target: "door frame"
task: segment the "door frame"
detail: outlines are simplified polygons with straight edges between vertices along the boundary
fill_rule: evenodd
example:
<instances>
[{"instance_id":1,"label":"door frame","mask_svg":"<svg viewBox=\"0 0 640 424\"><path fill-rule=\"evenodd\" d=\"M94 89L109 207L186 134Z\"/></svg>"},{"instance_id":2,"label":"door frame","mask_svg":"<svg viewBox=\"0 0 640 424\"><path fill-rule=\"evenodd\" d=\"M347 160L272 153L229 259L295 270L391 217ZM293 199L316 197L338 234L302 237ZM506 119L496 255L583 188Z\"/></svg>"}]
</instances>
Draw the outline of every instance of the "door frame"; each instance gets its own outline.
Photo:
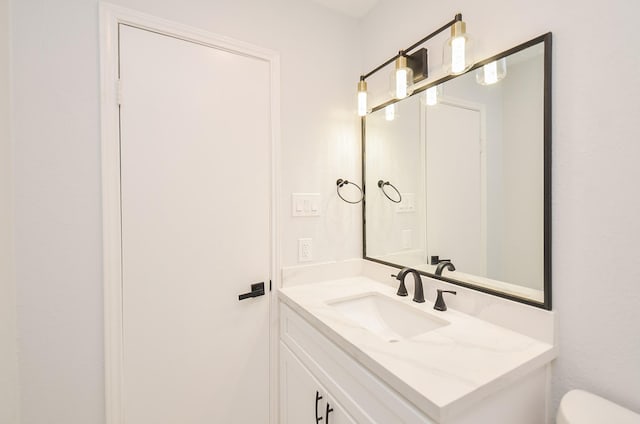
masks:
<instances>
[{"instance_id":1,"label":"door frame","mask_svg":"<svg viewBox=\"0 0 640 424\"><path fill-rule=\"evenodd\" d=\"M119 108L120 87L119 82L119 52L118 25L123 24L238 54L266 61L270 67L271 155L271 182L270 227L271 245L270 274L274 289L269 295L269 410L269 423L276 424L278 419L278 335L277 296L273 295L281 285L279 269L281 264L279 219L280 155L280 59L276 52L195 28L101 1L99 7L100 36L101 106L101 135L103 222L103 278L104 302L105 405L106 424L124 424L123 386L124 372L123 364L122 277L121 210Z\"/></svg>"}]
</instances>

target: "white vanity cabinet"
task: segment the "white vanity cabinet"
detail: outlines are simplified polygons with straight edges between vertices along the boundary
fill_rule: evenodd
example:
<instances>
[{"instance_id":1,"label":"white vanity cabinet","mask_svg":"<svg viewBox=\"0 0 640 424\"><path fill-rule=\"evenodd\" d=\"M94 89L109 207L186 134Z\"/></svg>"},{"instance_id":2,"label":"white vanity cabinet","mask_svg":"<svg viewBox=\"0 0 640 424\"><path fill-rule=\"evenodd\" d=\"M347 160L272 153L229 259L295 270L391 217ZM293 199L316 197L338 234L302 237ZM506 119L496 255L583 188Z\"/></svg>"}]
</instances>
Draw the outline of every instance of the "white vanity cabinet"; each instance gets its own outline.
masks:
<instances>
[{"instance_id":1,"label":"white vanity cabinet","mask_svg":"<svg viewBox=\"0 0 640 424\"><path fill-rule=\"evenodd\" d=\"M282 342L280 348L281 390L281 424L319 423L326 424L357 424L337 401L331 397L329 392Z\"/></svg>"}]
</instances>

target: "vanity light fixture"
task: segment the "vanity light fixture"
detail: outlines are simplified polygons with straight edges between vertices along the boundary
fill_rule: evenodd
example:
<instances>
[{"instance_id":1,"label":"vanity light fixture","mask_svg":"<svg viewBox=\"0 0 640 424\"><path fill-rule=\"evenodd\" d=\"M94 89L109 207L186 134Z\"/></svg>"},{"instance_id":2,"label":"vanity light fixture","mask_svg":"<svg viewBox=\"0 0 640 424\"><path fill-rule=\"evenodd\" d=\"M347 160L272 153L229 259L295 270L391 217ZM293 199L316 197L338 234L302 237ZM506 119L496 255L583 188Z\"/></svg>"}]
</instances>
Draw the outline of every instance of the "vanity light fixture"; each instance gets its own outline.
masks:
<instances>
[{"instance_id":1,"label":"vanity light fixture","mask_svg":"<svg viewBox=\"0 0 640 424\"><path fill-rule=\"evenodd\" d=\"M476 80L479 84L484 85L491 85L496 83L500 81L505 78L507 73L506 58L502 58L500 59L486 64L477 70L476 75Z\"/></svg>"},{"instance_id":2,"label":"vanity light fixture","mask_svg":"<svg viewBox=\"0 0 640 424\"><path fill-rule=\"evenodd\" d=\"M472 51L472 39L466 31L466 24L462 19L460 14L460 19L455 22L451 27L451 37L446 40L443 50L443 65L446 72L454 75L458 75L463 73L470 69L473 64Z\"/></svg>"},{"instance_id":3,"label":"vanity light fixture","mask_svg":"<svg viewBox=\"0 0 640 424\"><path fill-rule=\"evenodd\" d=\"M459 12L452 20L404 50L400 50L398 54L391 58L368 73L361 75L358 85L358 115L364 117L368 113L367 104L367 92L366 79L386 66L395 62L395 68L391 78L392 82L392 92L395 98L402 99L412 94L414 84L428 78L428 49L422 48L412 53L415 49L437 35L450 28L452 36L447 42L451 49L445 48L443 55L446 60L442 65L448 73L457 74L465 72L472 66L471 41L466 31L466 25L462 20L462 16Z\"/></svg>"},{"instance_id":4,"label":"vanity light fixture","mask_svg":"<svg viewBox=\"0 0 640 424\"><path fill-rule=\"evenodd\" d=\"M429 89L425 90L424 101L425 105L429 106L433 106L437 105L442 94L442 85L437 85L427 88Z\"/></svg>"},{"instance_id":5,"label":"vanity light fixture","mask_svg":"<svg viewBox=\"0 0 640 424\"><path fill-rule=\"evenodd\" d=\"M367 114L367 84L362 77L358 84L357 100L358 110L358 115L362 117Z\"/></svg>"},{"instance_id":6,"label":"vanity light fixture","mask_svg":"<svg viewBox=\"0 0 640 424\"><path fill-rule=\"evenodd\" d=\"M395 69L391 76L391 89L396 99L402 99L412 94L414 79L413 70L408 65L407 56L405 56L404 52L400 51L399 55L395 61Z\"/></svg>"}]
</instances>

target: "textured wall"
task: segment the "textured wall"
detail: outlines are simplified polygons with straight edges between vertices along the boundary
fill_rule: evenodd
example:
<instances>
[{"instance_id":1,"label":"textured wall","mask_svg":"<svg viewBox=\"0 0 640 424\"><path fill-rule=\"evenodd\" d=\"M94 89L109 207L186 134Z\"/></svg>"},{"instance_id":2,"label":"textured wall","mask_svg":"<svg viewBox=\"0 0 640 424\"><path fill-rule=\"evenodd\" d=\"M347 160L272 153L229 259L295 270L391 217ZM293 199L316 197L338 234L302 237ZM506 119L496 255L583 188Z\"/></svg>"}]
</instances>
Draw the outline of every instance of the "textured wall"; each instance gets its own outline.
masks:
<instances>
[{"instance_id":1,"label":"textured wall","mask_svg":"<svg viewBox=\"0 0 640 424\"><path fill-rule=\"evenodd\" d=\"M18 424L18 379L17 356L16 321L16 302L13 259L13 203L12 180L12 150L9 127L10 121L10 77L9 0L0 0L0 423L7 424Z\"/></svg>"}]
</instances>

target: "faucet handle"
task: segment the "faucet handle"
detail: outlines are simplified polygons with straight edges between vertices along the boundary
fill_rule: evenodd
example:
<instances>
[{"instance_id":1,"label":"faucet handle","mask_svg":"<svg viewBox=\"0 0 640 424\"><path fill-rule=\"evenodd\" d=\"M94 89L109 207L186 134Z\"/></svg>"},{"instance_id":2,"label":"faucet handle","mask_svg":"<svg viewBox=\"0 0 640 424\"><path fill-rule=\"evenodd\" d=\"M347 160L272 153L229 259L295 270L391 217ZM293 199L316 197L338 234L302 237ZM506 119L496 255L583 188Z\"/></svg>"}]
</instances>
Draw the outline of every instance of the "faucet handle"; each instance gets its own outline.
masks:
<instances>
[{"instance_id":1,"label":"faucet handle","mask_svg":"<svg viewBox=\"0 0 640 424\"><path fill-rule=\"evenodd\" d=\"M441 311L445 311L448 310L443 297L443 293L450 293L454 295L457 295L456 291L446 290L437 289L437 297L436 301L434 305L434 309L437 310Z\"/></svg>"},{"instance_id":2,"label":"faucet handle","mask_svg":"<svg viewBox=\"0 0 640 424\"><path fill-rule=\"evenodd\" d=\"M401 281L398 289L397 294L399 296L407 296L408 294L404 281Z\"/></svg>"},{"instance_id":3,"label":"faucet handle","mask_svg":"<svg viewBox=\"0 0 640 424\"><path fill-rule=\"evenodd\" d=\"M392 274L391 277L393 277L399 280L400 280L400 284L397 293L398 296L407 296L408 294L403 278L399 278L398 275L396 275Z\"/></svg>"}]
</instances>

